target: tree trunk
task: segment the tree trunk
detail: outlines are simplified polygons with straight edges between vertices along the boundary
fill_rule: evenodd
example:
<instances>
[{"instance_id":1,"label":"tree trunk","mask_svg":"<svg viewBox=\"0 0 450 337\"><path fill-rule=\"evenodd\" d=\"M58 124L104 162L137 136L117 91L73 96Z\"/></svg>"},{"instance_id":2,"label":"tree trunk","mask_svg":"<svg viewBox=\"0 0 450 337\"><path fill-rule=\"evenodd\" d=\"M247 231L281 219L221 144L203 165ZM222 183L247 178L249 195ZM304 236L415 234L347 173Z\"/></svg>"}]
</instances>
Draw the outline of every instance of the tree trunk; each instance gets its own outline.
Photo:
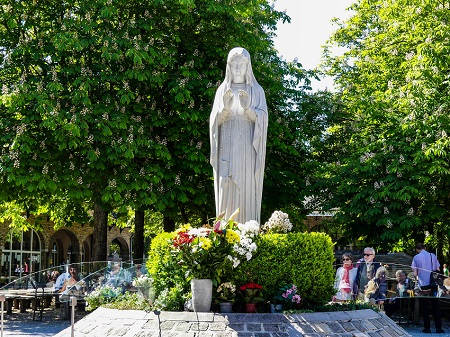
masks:
<instances>
[{"instance_id":1,"label":"tree trunk","mask_svg":"<svg viewBox=\"0 0 450 337\"><path fill-rule=\"evenodd\" d=\"M92 257L92 261L107 261L107 220L108 212L104 210L98 205L94 203L94 227L93 238Z\"/></svg>"},{"instance_id":2,"label":"tree trunk","mask_svg":"<svg viewBox=\"0 0 450 337\"><path fill-rule=\"evenodd\" d=\"M183 221L184 225L185 224L189 223L189 220L184 207L181 207L180 209Z\"/></svg>"},{"instance_id":3,"label":"tree trunk","mask_svg":"<svg viewBox=\"0 0 450 337\"><path fill-rule=\"evenodd\" d=\"M164 216L163 224L164 226L164 231L167 232L171 232L175 230L175 221L167 216L165 214Z\"/></svg>"},{"instance_id":4,"label":"tree trunk","mask_svg":"<svg viewBox=\"0 0 450 337\"><path fill-rule=\"evenodd\" d=\"M144 211L136 210L135 213L135 223L133 243L133 258L136 264L137 263L141 263L144 255Z\"/></svg>"}]
</instances>

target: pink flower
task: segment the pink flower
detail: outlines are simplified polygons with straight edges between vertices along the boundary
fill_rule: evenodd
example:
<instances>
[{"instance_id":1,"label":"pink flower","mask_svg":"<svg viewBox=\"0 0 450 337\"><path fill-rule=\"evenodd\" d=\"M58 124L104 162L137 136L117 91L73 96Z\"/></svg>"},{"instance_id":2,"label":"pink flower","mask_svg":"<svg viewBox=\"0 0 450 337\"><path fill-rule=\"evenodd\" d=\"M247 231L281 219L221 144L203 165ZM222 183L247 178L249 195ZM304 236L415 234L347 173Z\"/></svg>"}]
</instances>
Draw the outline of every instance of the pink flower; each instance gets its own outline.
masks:
<instances>
[{"instance_id":1,"label":"pink flower","mask_svg":"<svg viewBox=\"0 0 450 337\"><path fill-rule=\"evenodd\" d=\"M301 302L301 298L300 295L294 295L292 298L292 302L299 303Z\"/></svg>"}]
</instances>

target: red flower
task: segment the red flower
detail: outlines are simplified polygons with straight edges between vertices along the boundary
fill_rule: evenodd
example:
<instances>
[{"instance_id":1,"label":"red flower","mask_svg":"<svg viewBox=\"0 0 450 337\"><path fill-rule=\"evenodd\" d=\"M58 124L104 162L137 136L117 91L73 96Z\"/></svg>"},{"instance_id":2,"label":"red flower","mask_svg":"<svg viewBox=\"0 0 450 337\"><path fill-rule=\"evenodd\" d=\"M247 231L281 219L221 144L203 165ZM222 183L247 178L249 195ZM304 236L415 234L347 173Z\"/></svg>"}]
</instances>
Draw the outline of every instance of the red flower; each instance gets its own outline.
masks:
<instances>
[{"instance_id":1,"label":"red flower","mask_svg":"<svg viewBox=\"0 0 450 337\"><path fill-rule=\"evenodd\" d=\"M245 291L247 289L262 289L262 286L258 284L250 282L250 283L245 284L241 286L240 285L240 290L243 291Z\"/></svg>"},{"instance_id":2,"label":"red flower","mask_svg":"<svg viewBox=\"0 0 450 337\"><path fill-rule=\"evenodd\" d=\"M194 240L194 238L185 232L180 232L173 240L173 245L176 247L182 246L182 245L190 243Z\"/></svg>"}]
</instances>

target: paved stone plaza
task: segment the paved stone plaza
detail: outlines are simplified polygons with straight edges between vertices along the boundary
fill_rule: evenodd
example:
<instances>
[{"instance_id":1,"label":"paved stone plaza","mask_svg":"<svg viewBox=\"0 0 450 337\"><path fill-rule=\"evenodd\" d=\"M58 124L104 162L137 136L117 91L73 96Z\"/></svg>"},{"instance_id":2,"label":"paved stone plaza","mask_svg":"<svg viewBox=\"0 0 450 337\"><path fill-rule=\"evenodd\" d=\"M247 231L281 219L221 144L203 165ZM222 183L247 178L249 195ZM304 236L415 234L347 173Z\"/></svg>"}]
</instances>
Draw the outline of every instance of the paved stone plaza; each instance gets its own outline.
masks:
<instances>
[{"instance_id":1,"label":"paved stone plaza","mask_svg":"<svg viewBox=\"0 0 450 337\"><path fill-rule=\"evenodd\" d=\"M78 321L75 325L75 337L98 337L102 336L117 337L142 337L146 336L173 337L283 337L315 337L328 336L357 337L368 336L373 337L386 336L394 336L398 337L411 335L383 314L376 313L372 310L364 310L340 312L314 313L295 314L291 315L277 314L226 314L179 312L162 312L158 315L153 312L135 311L123 311L112 309L100 308ZM67 328L56 335L58 337L65 337L70 336L71 329Z\"/></svg>"}]
</instances>

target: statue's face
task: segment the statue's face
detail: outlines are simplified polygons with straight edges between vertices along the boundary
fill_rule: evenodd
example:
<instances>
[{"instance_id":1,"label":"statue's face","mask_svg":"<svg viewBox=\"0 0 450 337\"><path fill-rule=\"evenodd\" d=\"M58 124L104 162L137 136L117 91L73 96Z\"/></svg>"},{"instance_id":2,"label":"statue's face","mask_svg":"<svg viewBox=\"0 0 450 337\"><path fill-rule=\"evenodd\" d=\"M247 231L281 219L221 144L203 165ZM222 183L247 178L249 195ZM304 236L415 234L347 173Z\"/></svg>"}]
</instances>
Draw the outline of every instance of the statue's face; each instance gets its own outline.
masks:
<instances>
[{"instance_id":1,"label":"statue's face","mask_svg":"<svg viewBox=\"0 0 450 337\"><path fill-rule=\"evenodd\" d=\"M242 57L241 56L237 56L232 59L230 63L230 67L232 75L232 82L235 83L242 84L240 83L245 83L245 77L247 68L247 64L246 60Z\"/></svg>"}]
</instances>

